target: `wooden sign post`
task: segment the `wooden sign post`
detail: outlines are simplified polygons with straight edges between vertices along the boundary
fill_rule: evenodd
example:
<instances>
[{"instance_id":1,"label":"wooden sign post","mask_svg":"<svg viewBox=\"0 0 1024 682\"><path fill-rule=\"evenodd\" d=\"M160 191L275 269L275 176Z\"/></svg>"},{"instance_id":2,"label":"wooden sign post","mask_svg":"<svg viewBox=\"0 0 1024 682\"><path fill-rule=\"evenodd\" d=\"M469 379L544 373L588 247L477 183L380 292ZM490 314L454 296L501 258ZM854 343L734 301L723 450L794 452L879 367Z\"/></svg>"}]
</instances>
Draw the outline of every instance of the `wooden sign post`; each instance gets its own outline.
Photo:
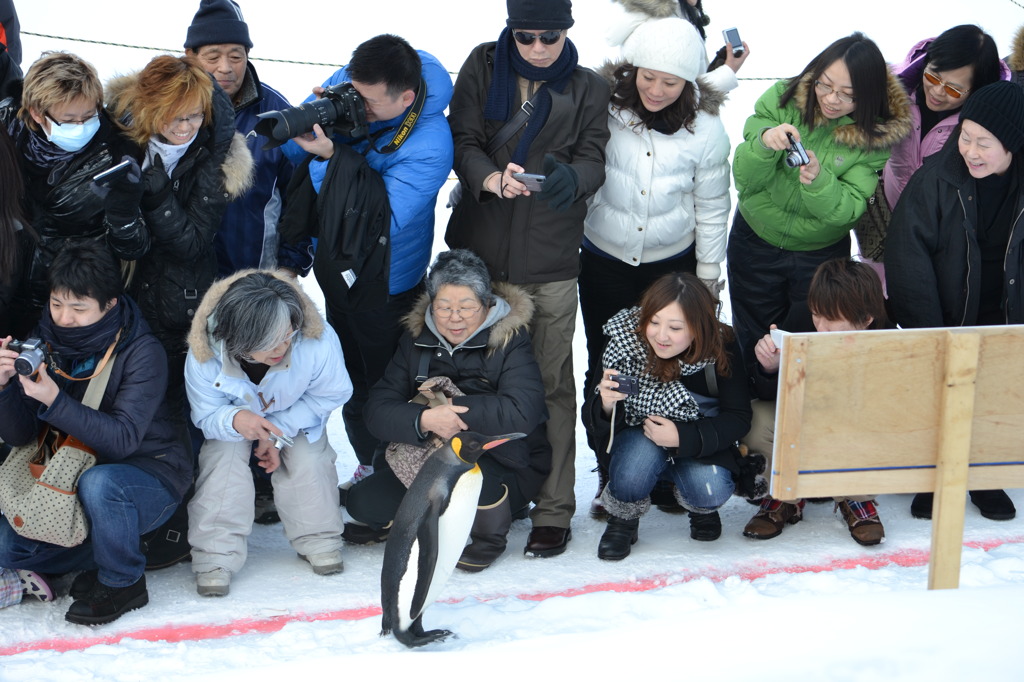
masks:
<instances>
[{"instance_id":1,"label":"wooden sign post","mask_svg":"<svg viewBox=\"0 0 1024 682\"><path fill-rule=\"evenodd\" d=\"M967 489L1024 488L1024 326L844 332L787 335L782 349L770 494L779 499L935 491L929 589L958 587Z\"/></svg>"}]
</instances>

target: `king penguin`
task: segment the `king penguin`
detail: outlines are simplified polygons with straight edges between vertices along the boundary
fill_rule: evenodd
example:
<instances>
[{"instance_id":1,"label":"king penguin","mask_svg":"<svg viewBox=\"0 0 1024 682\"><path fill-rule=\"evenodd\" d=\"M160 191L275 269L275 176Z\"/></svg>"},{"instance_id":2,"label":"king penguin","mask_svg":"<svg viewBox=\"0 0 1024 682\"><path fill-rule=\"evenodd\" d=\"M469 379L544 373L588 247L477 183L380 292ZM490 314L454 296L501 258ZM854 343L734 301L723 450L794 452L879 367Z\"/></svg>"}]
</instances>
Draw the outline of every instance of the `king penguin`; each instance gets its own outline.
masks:
<instances>
[{"instance_id":1,"label":"king penguin","mask_svg":"<svg viewBox=\"0 0 1024 682\"><path fill-rule=\"evenodd\" d=\"M475 516L482 484L482 473L477 461L485 452L510 440L525 437L521 432L492 437L464 430L454 436L427 459L406 493L397 511L385 548L381 576L382 636L392 633L401 643L411 648L442 640L453 633L440 629L424 632L421 619L426 608L434 602L454 568L465 547Z\"/></svg>"}]
</instances>

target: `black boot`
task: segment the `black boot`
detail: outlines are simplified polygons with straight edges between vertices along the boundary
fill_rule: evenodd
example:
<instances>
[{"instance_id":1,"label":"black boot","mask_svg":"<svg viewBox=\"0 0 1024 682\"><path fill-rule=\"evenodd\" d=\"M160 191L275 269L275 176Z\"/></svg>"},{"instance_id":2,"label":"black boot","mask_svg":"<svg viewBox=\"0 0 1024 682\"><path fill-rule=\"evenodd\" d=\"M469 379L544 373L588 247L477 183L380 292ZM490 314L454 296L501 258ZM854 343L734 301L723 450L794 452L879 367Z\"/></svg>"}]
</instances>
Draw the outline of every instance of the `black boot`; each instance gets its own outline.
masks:
<instances>
[{"instance_id":1,"label":"black boot","mask_svg":"<svg viewBox=\"0 0 1024 682\"><path fill-rule=\"evenodd\" d=\"M913 499L910 510L913 518L922 519L932 519L933 502L934 498L933 493L928 492L926 493L917 493Z\"/></svg>"},{"instance_id":2,"label":"black boot","mask_svg":"<svg viewBox=\"0 0 1024 682\"><path fill-rule=\"evenodd\" d=\"M89 593L72 604L65 616L66 620L73 623L85 625L98 625L112 622L128 611L144 607L149 601L144 574L135 584L122 588L109 587L97 581Z\"/></svg>"},{"instance_id":3,"label":"black boot","mask_svg":"<svg viewBox=\"0 0 1024 682\"><path fill-rule=\"evenodd\" d=\"M470 533L471 543L466 547L457 563L457 568L469 572L478 572L487 568L504 552L507 542L507 535L512 522L512 516L507 487L504 486L504 494L498 502L485 506L479 506Z\"/></svg>"},{"instance_id":4,"label":"black boot","mask_svg":"<svg viewBox=\"0 0 1024 682\"><path fill-rule=\"evenodd\" d=\"M712 541L716 540L720 537L722 530L722 526L720 516L716 510L709 513L699 514L692 511L689 512L690 522L690 535L692 539L699 541Z\"/></svg>"},{"instance_id":5,"label":"black boot","mask_svg":"<svg viewBox=\"0 0 1024 682\"><path fill-rule=\"evenodd\" d=\"M969 491L971 502L979 509L982 516L991 520L1011 520L1015 518L1016 512L1014 504L1007 494L1000 489L986 490Z\"/></svg>"},{"instance_id":6,"label":"black boot","mask_svg":"<svg viewBox=\"0 0 1024 682\"><path fill-rule=\"evenodd\" d=\"M638 539L638 533L639 519L625 520L609 514L607 521L607 527L601 538L598 549L598 558L604 560L618 561L625 558L631 553L631 545L636 543Z\"/></svg>"}]
</instances>

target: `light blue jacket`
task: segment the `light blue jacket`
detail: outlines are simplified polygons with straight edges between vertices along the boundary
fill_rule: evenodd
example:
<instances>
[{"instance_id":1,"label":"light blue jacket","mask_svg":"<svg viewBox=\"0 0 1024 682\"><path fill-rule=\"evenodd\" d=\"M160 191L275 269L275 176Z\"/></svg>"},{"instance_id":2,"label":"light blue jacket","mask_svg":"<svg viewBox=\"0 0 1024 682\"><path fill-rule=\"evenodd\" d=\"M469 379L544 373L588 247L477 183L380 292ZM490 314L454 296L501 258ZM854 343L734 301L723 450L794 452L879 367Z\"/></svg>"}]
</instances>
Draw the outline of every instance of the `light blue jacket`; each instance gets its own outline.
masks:
<instances>
[{"instance_id":1,"label":"light blue jacket","mask_svg":"<svg viewBox=\"0 0 1024 682\"><path fill-rule=\"evenodd\" d=\"M202 430L207 439L238 441L245 440L231 425L238 411L249 410L266 418L281 429L286 436L293 437L302 431L311 443L320 438L332 411L345 403L352 395L352 385L346 370L338 337L332 328L324 323L311 300L300 290L305 319L302 329L294 338L284 359L278 365L272 366L257 386L244 373L236 359L224 357L222 342L213 340L208 331L212 311L231 283L252 271L242 271L233 276L219 281L211 288L197 312L189 338L189 350L185 370L186 386L194 423Z\"/></svg>"}]
</instances>

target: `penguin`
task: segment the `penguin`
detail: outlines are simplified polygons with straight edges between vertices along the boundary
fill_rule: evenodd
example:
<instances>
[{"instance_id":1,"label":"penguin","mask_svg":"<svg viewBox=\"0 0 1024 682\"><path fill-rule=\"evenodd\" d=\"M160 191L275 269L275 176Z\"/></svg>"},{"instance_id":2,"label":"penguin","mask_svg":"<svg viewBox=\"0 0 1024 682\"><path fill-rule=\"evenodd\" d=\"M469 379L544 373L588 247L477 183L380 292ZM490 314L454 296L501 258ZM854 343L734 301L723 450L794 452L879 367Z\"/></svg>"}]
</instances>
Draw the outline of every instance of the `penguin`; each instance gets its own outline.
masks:
<instances>
[{"instance_id":1,"label":"penguin","mask_svg":"<svg viewBox=\"0 0 1024 682\"><path fill-rule=\"evenodd\" d=\"M426 608L434 602L454 568L465 547L476 514L482 483L482 473L477 461L485 452L511 440L526 437L523 432L491 437L463 430L427 458L405 495L397 511L385 548L381 575L382 637L392 633L404 645L411 648L442 640L451 635L451 631L440 629L424 632L421 619Z\"/></svg>"}]
</instances>

